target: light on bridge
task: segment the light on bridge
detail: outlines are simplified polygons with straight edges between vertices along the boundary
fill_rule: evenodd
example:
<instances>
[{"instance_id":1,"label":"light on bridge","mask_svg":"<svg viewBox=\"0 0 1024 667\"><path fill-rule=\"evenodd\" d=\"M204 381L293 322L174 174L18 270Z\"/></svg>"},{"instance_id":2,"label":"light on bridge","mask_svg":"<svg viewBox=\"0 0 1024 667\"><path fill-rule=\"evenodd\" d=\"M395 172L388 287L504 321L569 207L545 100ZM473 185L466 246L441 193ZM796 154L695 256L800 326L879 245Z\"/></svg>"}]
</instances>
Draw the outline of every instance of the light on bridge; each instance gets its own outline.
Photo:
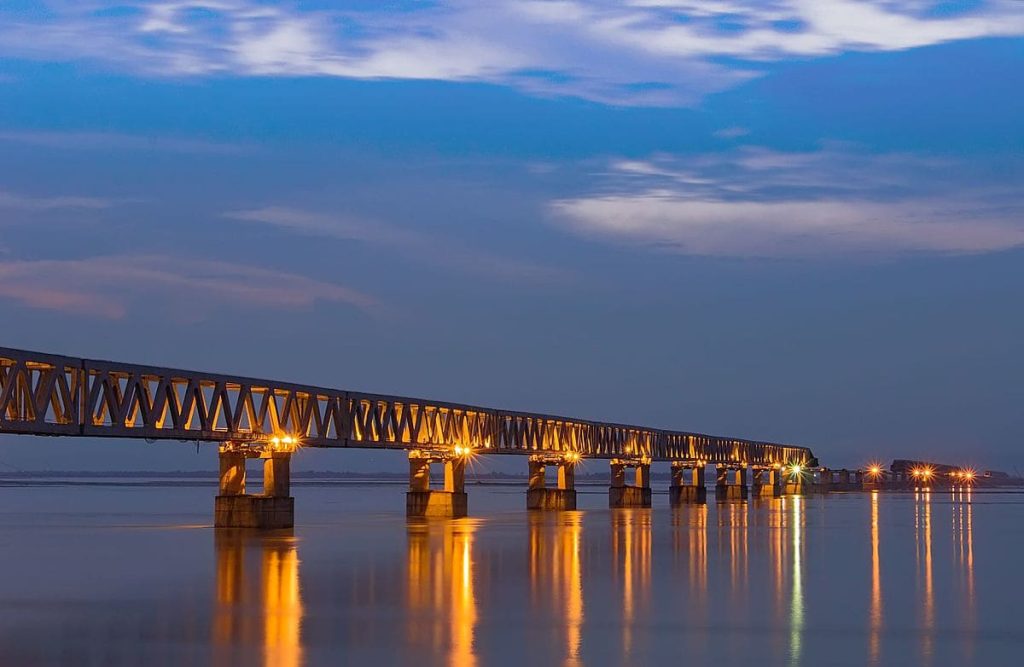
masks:
<instances>
[{"instance_id":1,"label":"light on bridge","mask_svg":"<svg viewBox=\"0 0 1024 667\"><path fill-rule=\"evenodd\" d=\"M926 481L930 481L934 475L934 471L931 467L925 466L912 469L910 474L917 479L920 479Z\"/></svg>"},{"instance_id":2,"label":"light on bridge","mask_svg":"<svg viewBox=\"0 0 1024 667\"><path fill-rule=\"evenodd\" d=\"M275 436L271 438L269 442L272 451L283 452L293 452L300 447L300 443L299 439L289 435L284 435L282 436Z\"/></svg>"}]
</instances>

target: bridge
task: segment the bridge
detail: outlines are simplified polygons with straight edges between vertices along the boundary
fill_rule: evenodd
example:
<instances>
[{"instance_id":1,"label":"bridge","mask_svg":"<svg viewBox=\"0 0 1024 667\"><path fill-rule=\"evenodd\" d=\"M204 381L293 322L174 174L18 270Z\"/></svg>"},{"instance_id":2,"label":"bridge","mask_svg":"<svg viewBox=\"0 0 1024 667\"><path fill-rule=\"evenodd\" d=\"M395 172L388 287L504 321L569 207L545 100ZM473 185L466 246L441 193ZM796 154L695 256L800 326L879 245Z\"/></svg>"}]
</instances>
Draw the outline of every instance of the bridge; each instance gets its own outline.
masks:
<instances>
[{"instance_id":1,"label":"bridge","mask_svg":"<svg viewBox=\"0 0 1024 667\"><path fill-rule=\"evenodd\" d=\"M411 516L465 516L468 510L464 481L466 461L481 455L526 455L530 473L526 505L532 509L576 509L574 470L581 459L608 459L610 466L610 507L651 506L650 467L653 461L672 462L671 503L704 502L706 465L716 466L716 494L725 500L802 491L805 474L819 464L809 448L785 444L538 414L241 377L0 348L0 434L77 437L128 438L217 443L220 460L220 490L215 503L215 525L230 527L290 527L294 519L294 502L289 490L291 456L301 447L407 450L411 468L406 512ZM264 460L263 493L246 494L246 459ZM431 487L431 464L444 465L444 487ZM547 482L547 469L557 469L557 481ZM627 483L627 469L634 471L633 483ZM754 475L748 490L748 471Z\"/></svg>"}]
</instances>

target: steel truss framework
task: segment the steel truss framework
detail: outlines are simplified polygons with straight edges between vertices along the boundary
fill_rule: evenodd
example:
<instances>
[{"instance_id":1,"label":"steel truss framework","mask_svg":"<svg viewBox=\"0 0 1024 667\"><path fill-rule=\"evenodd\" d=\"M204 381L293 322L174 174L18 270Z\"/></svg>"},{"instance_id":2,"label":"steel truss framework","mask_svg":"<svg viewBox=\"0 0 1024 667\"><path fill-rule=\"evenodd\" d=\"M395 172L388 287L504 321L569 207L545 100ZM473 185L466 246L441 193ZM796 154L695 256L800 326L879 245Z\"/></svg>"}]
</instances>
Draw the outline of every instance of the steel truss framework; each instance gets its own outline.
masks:
<instances>
[{"instance_id":1,"label":"steel truss framework","mask_svg":"<svg viewBox=\"0 0 1024 667\"><path fill-rule=\"evenodd\" d=\"M264 440L284 433L301 439L303 446L416 449L445 449L463 445L482 453L576 453L589 458L640 458L762 465L810 461L814 456L808 448L763 442L576 419L409 398L330 389L287 383L79 358L0 348L0 433L64 436L119 437L215 442Z\"/></svg>"}]
</instances>

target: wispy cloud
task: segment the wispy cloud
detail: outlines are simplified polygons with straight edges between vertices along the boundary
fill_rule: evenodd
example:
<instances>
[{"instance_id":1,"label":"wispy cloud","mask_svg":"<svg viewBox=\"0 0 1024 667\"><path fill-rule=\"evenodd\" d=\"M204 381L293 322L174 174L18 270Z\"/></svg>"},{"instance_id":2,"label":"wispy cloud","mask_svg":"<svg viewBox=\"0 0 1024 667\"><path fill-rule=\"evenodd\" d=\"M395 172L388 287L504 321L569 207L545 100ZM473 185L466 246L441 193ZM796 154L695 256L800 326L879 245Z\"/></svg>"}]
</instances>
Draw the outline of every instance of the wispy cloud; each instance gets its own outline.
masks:
<instances>
[{"instance_id":1,"label":"wispy cloud","mask_svg":"<svg viewBox=\"0 0 1024 667\"><path fill-rule=\"evenodd\" d=\"M615 160L599 178L597 192L553 202L550 207L557 223L585 236L654 247L685 254L730 257L810 257L848 255L889 255L905 253L979 253L1003 250L1024 245L1024 201L1019 182L986 183L981 176L972 177L970 166L941 159L898 154L872 155L834 147L811 153L785 153L755 149L740 150L731 154L685 158L657 156L647 160Z\"/></svg>"},{"instance_id":2,"label":"wispy cloud","mask_svg":"<svg viewBox=\"0 0 1024 667\"><path fill-rule=\"evenodd\" d=\"M466 247L453 240L430 237L420 233L379 222L338 215L332 215L281 206L226 212L225 217L239 221L269 225L303 235L357 241L377 245L387 252L397 254L415 261L440 266L469 274L516 282L545 282L565 278L565 272L539 265L532 262Z\"/></svg>"},{"instance_id":3,"label":"wispy cloud","mask_svg":"<svg viewBox=\"0 0 1024 667\"><path fill-rule=\"evenodd\" d=\"M716 137L724 139L735 139L746 136L750 134L750 129L738 126L731 126L716 131L712 134Z\"/></svg>"},{"instance_id":4,"label":"wispy cloud","mask_svg":"<svg viewBox=\"0 0 1024 667\"><path fill-rule=\"evenodd\" d=\"M163 256L118 255L66 260L0 261L0 298L11 299L31 307L116 319L123 317L142 302L174 307L179 312L195 314L204 312L212 307L232 307L241 309L292 310L309 308L319 302L344 304L363 309L374 309L377 303L370 297L352 289L290 273L224 262Z\"/></svg>"},{"instance_id":5,"label":"wispy cloud","mask_svg":"<svg viewBox=\"0 0 1024 667\"><path fill-rule=\"evenodd\" d=\"M255 150L254 146L182 137L148 136L117 133L17 131L0 131L0 142L16 143L42 147L69 150L109 150L154 151L195 154L238 154L249 153Z\"/></svg>"},{"instance_id":6,"label":"wispy cloud","mask_svg":"<svg viewBox=\"0 0 1024 667\"><path fill-rule=\"evenodd\" d=\"M187 76L226 74L254 76L325 76L493 82L541 94L568 94L616 104L682 104L760 73L766 64L788 58L820 57L847 51L892 51L972 38L1024 34L1024 16L1018 0L993 0L950 11L948 3L880 0L549 0L456 0L426 3L410 0L362 10L308 10L292 3L276 6L245 0L169 0L145 3L52 2L47 12L8 15L0 24L0 53L55 60L86 59L144 74Z\"/></svg>"},{"instance_id":7,"label":"wispy cloud","mask_svg":"<svg viewBox=\"0 0 1024 667\"><path fill-rule=\"evenodd\" d=\"M117 203L112 199L78 196L59 196L37 197L26 196L0 190L0 208L14 209L28 211L44 211L62 209L106 209Z\"/></svg>"}]
</instances>

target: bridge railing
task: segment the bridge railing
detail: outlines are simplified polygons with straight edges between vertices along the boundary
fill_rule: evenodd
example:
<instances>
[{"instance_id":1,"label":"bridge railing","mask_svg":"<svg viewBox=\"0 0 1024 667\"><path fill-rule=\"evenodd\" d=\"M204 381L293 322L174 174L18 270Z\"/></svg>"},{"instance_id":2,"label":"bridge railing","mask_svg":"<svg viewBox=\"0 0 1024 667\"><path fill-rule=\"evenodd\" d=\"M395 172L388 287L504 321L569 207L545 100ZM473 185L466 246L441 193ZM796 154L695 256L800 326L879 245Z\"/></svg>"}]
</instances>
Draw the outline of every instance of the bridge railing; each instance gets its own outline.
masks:
<instances>
[{"instance_id":1,"label":"bridge railing","mask_svg":"<svg viewBox=\"0 0 1024 667\"><path fill-rule=\"evenodd\" d=\"M281 434L299 437L306 447L448 448L460 445L491 453L574 452L593 459L622 457L764 465L811 459L809 448L521 412L496 410L475 406L339 390L241 377L86 359L0 348L0 432L46 435L120 437L206 441L257 440Z\"/></svg>"}]
</instances>

